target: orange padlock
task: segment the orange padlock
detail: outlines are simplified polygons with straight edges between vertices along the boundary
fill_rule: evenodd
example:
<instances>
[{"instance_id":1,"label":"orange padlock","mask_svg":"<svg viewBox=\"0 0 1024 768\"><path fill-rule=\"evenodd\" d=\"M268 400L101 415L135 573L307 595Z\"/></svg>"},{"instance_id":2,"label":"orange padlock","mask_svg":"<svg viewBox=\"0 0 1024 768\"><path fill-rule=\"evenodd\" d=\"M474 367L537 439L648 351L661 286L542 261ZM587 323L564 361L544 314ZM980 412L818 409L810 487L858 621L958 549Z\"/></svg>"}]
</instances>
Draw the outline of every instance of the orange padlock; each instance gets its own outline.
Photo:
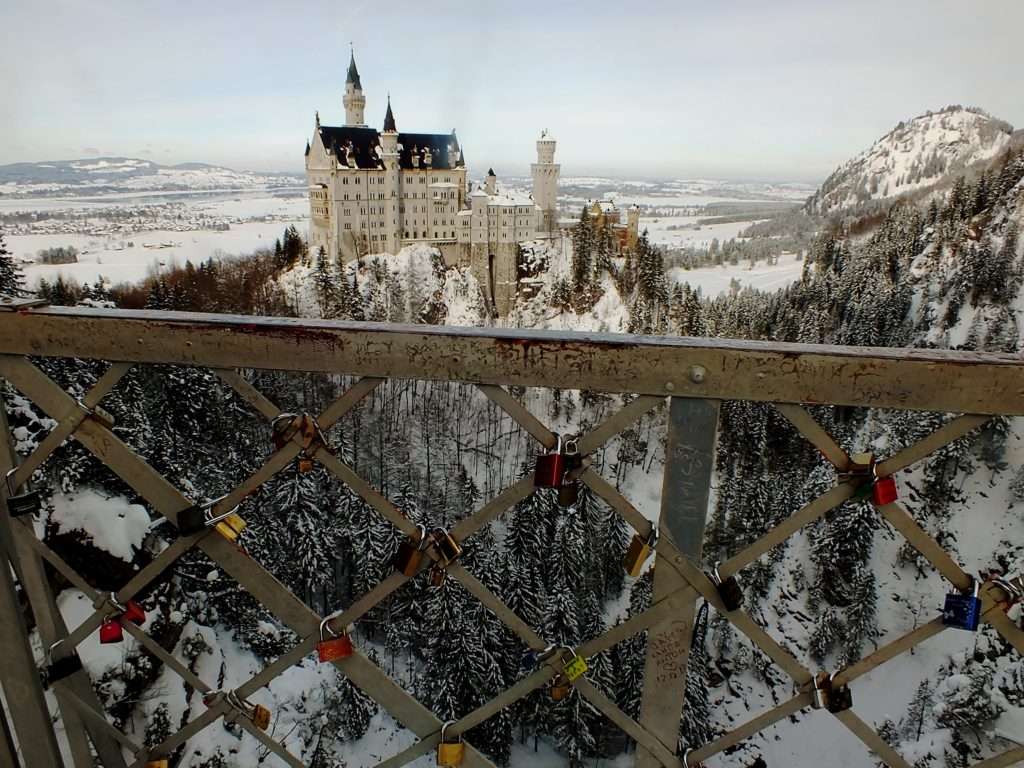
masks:
<instances>
[{"instance_id":1,"label":"orange padlock","mask_svg":"<svg viewBox=\"0 0 1024 768\"><path fill-rule=\"evenodd\" d=\"M327 636L328 632L333 635L328 625L330 618L323 619L320 625L320 639L317 645L318 656L320 663L327 663L337 659L348 658L355 652L349 635L346 630L340 635L335 635L329 638Z\"/></svg>"},{"instance_id":2,"label":"orange padlock","mask_svg":"<svg viewBox=\"0 0 1024 768\"><path fill-rule=\"evenodd\" d=\"M550 689L551 698L556 701L561 701L567 697L571 689L571 683L565 675L559 673L553 680Z\"/></svg>"},{"instance_id":3,"label":"orange padlock","mask_svg":"<svg viewBox=\"0 0 1024 768\"><path fill-rule=\"evenodd\" d=\"M271 718L271 713L269 709L256 703L253 708L251 715L251 719L254 725L261 730L266 731L269 726Z\"/></svg>"},{"instance_id":4,"label":"orange padlock","mask_svg":"<svg viewBox=\"0 0 1024 768\"><path fill-rule=\"evenodd\" d=\"M400 543L398 550L394 558L393 563L395 570L408 577L416 576L423 558L425 549L428 543L426 528L422 525L417 525L419 540L407 539Z\"/></svg>"}]
</instances>

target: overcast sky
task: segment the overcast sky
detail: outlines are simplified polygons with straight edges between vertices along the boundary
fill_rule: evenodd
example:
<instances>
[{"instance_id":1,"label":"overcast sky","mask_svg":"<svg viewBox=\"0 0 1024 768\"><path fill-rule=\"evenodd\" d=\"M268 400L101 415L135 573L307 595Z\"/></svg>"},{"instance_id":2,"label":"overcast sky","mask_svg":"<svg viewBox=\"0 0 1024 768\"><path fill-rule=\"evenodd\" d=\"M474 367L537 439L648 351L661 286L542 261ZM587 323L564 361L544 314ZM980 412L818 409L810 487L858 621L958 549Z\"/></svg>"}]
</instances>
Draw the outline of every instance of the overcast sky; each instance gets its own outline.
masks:
<instances>
[{"instance_id":1,"label":"overcast sky","mask_svg":"<svg viewBox=\"0 0 1024 768\"><path fill-rule=\"evenodd\" d=\"M952 103L980 106L1017 126L1024 126L1023 0L776 0L602 2L424 2L336 0L309 2L97 0L3 0L4 41L0 47L0 162L75 158L99 154L137 156L165 163L200 161L260 170L299 170L316 109L325 124L340 124L349 41L353 41L367 101L367 122L381 126L389 90L399 130L447 132L456 127L473 173L489 165L506 172L524 171L533 159L536 134L546 126L556 135L563 172L660 177L692 176L819 181L840 162L865 147L902 119Z\"/></svg>"}]
</instances>

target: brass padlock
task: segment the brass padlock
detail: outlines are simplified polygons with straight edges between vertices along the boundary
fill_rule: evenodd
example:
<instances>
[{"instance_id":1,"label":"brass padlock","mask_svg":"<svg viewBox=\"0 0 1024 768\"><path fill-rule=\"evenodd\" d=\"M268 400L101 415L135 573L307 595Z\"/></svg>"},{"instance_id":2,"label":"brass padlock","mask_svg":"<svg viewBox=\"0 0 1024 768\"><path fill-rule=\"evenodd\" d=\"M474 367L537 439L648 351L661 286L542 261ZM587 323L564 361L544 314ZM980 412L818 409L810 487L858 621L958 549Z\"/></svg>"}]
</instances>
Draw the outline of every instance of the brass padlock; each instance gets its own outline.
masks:
<instances>
[{"instance_id":1,"label":"brass padlock","mask_svg":"<svg viewBox=\"0 0 1024 768\"><path fill-rule=\"evenodd\" d=\"M393 560L394 569L408 577L412 577L417 574L424 555L424 551L428 543L426 528L422 525L417 525L419 536L418 540L408 539L401 542Z\"/></svg>"},{"instance_id":2,"label":"brass padlock","mask_svg":"<svg viewBox=\"0 0 1024 768\"><path fill-rule=\"evenodd\" d=\"M247 525L246 521L236 513L232 512L221 521L216 524L216 530L227 539L232 542L236 542L240 535Z\"/></svg>"},{"instance_id":3,"label":"brass padlock","mask_svg":"<svg viewBox=\"0 0 1024 768\"><path fill-rule=\"evenodd\" d=\"M430 570L430 581L432 586L437 587L442 586L445 580L447 572L444 568L442 568L435 564Z\"/></svg>"},{"instance_id":4,"label":"brass padlock","mask_svg":"<svg viewBox=\"0 0 1024 768\"><path fill-rule=\"evenodd\" d=\"M560 701L564 699L568 696L572 686L567 677L563 674L559 673L553 680L549 690L551 698L556 701Z\"/></svg>"},{"instance_id":5,"label":"brass padlock","mask_svg":"<svg viewBox=\"0 0 1024 768\"><path fill-rule=\"evenodd\" d=\"M307 473L312 471L314 467L314 460L304 454L300 454L298 461L298 471L301 473Z\"/></svg>"},{"instance_id":6,"label":"brass padlock","mask_svg":"<svg viewBox=\"0 0 1024 768\"><path fill-rule=\"evenodd\" d=\"M446 768L453 768L462 764L465 753L465 746L460 735L454 740L448 740L446 734L447 728L455 722L449 721L442 725L441 732L441 740L438 744L437 749L437 765Z\"/></svg>"},{"instance_id":7,"label":"brass padlock","mask_svg":"<svg viewBox=\"0 0 1024 768\"><path fill-rule=\"evenodd\" d=\"M169 768L169 762L167 758L162 758L154 760L147 761L144 768Z\"/></svg>"},{"instance_id":8,"label":"brass padlock","mask_svg":"<svg viewBox=\"0 0 1024 768\"><path fill-rule=\"evenodd\" d=\"M636 577L640 575L643 566L652 551L657 546L658 534L658 528L652 524L650 535L646 539L635 533L623 560L623 566L627 574L632 577Z\"/></svg>"},{"instance_id":9,"label":"brass padlock","mask_svg":"<svg viewBox=\"0 0 1024 768\"><path fill-rule=\"evenodd\" d=\"M431 539L439 557L438 563L442 567L446 567L456 560L461 555L463 550L461 546L449 532L441 528L436 528L431 535Z\"/></svg>"},{"instance_id":10,"label":"brass padlock","mask_svg":"<svg viewBox=\"0 0 1024 768\"><path fill-rule=\"evenodd\" d=\"M261 730L266 731L269 726L271 718L271 713L269 709L257 703L253 708L251 718L254 725Z\"/></svg>"}]
</instances>

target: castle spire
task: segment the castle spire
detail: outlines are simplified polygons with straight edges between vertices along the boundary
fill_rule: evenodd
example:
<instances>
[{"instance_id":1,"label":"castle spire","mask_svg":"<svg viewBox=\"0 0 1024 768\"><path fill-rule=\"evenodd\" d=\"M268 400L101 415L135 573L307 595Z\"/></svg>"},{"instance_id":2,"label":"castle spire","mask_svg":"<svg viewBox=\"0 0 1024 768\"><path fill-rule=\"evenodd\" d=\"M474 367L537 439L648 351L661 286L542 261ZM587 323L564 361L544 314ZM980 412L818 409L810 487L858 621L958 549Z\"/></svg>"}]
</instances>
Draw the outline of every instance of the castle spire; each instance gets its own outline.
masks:
<instances>
[{"instance_id":1,"label":"castle spire","mask_svg":"<svg viewBox=\"0 0 1024 768\"><path fill-rule=\"evenodd\" d=\"M350 61L347 72L346 85L351 84L356 90L362 90L359 74L354 59L354 48L350 42Z\"/></svg>"},{"instance_id":2,"label":"castle spire","mask_svg":"<svg viewBox=\"0 0 1024 768\"><path fill-rule=\"evenodd\" d=\"M388 93L388 98L386 115L384 120L383 129L386 132L397 132L396 122L394 118L390 101L390 96Z\"/></svg>"}]
</instances>

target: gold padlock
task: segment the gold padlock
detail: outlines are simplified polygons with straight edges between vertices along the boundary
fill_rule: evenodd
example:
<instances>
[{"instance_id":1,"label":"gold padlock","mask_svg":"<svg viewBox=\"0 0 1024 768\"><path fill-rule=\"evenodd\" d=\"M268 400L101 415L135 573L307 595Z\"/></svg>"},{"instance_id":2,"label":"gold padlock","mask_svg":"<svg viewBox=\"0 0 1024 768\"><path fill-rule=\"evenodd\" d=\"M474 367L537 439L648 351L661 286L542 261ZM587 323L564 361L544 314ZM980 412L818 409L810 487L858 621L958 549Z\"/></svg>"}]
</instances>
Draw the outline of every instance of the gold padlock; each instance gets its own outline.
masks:
<instances>
[{"instance_id":1,"label":"gold padlock","mask_svg":"<svg viewBox=\"0 0 1024 768\"><path fill-rule=\"evenodd\" d=\"M149 761L145 764L145 768L169 768L169 760L165 758L158 759Z\"/></svg>"},{"instance_id":2,"label":"gold padlock","mask_svg":"<svg viewBox=\"0 0 1024 768\"><path fill-rule=\"evenodd\" d=\"M658 537L658 528L652 525L650 535L645 539L638 534L634 534L623 560L623 566L627 574L632 577L636 577L640 575L644 564L657 543Z\"/></svg>"},{"instance_id":3,"label":"gold padlock","mask_svg":"<svg viewBox=\"0 0 1024 768\"><path fill-rule=\"evenodd\" d=\"M432 586L437 587L442 586L445 580L447 572L444 568L442 568L435 564L430 570L430 581Z\"/></svg>"},{"instance_id":4,"label":"gold padlock","mask_svg":"<svg viewBox=\"0 0 1024 768\"><path fill-rule=\"evenodd\" d=\"M549 690L551 698L556 701L561 701L567 697L572 687L568 678L560 672L553 680Z\"/></svg>"},{"instance_id":5,"label":"gold padlock","mask_svg":"<svg viewBox=\"0 0 1024 768\"><path fill-rule=\"evenodd\" d=\"M271 713L269 709L256 703L253 708L251 719L254 725L261 730L266 731L269 726L271 718Z\"/></svg>"},{"instance_id":6,"label":"gold padlock","mask_svg":"<svg viewBox=\"0 0 1024 768\"><path fill-rule=\"evenodd\" d=\"M440 528L436 528L431 535L433 543L439 556L439 563L442 567L446 567L456 560L462 553L462 547L449 532Z\"/></svg>"},{"instance_id":7,"label":"gold padlock","mask_svg":"<svg viewBox=\"0 0 1024 768\"><path fill-rule=\"evenodd\" d=\"M231 513L223 520L216 525L216 530L227 539L232 542L236 542L239 536L246 527L247 523L241 516L236 513Z\"/></svg>"},{"instance_id":8,"label":"gold padlock","mask_svg":"<svg viewBox=\"0 0 1024 768\"><path fill-rule=\"evenodd\" d=\"M446 736L446 729L455 722L450 720L442 725L441 732L441 740L437 747L437 765L443 768L453 768L462 764L465 752L465 746L462 740L461 735L456 737L457 741L449 741Z\"/></svg>"},{"instance_id":9,"label":"gold padlock","mask_svg":"<svg viewBox=\"0 0 1024 768\"><path fill-rule=\"evenodd\" d=\"M314 467L314 463L313 459L303 454L298 458L298 471L301 473L307 473L312 471Z\"/></svg>"}]
</instances>

